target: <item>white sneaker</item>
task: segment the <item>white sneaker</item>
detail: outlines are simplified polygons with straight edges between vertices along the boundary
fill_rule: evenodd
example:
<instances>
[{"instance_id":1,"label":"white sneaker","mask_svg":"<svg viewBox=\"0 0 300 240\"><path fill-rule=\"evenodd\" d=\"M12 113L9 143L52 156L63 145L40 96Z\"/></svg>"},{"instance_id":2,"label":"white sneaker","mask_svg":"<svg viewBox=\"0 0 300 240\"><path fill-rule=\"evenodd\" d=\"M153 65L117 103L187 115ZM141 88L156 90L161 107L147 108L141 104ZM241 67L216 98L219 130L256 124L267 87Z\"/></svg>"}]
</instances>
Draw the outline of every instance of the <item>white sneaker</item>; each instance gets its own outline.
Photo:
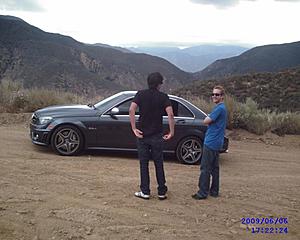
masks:
<instances>
[{"instance_id":1,"label":"white sneaker","mask_svg":"<svg viewBox=\"0 0 300 240\"><path fill-rule=\"evenodd\" d=\"M134 195L137 197L148 200L150 199L150 195L145 194L141 191L137 192L136 191Z\"/></svg>"},{"instance_id":2,"label":"white sneaker","mask_svg":"<svg viewBox=\"0 0 300 240\"><path fill-rule=\"evenodd\" d=\"M167 199L167 195L165 194L163 195L158 195L159 200L163 200Z\"/></svg>"}]
</instances>

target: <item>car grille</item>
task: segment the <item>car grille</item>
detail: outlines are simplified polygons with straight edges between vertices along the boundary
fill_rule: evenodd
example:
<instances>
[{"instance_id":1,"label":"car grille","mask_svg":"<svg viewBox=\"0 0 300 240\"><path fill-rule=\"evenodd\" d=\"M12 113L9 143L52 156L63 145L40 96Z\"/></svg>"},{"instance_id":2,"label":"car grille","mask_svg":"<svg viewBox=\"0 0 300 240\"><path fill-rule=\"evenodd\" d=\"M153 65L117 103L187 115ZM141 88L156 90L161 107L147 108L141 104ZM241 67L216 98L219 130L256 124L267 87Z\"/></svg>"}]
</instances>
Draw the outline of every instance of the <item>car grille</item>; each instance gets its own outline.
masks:
<instances>
[{"instance_id":1,"label":"car grille","mask_svg":"<svg viewBox=\"0 0 300 240\"><path fill-rule=\"evenodd\" d=\"M38 122L38 117L34 114L33 113L31 120L32 125L33 124L37 124Z\"/></svg>"}]
</instances>

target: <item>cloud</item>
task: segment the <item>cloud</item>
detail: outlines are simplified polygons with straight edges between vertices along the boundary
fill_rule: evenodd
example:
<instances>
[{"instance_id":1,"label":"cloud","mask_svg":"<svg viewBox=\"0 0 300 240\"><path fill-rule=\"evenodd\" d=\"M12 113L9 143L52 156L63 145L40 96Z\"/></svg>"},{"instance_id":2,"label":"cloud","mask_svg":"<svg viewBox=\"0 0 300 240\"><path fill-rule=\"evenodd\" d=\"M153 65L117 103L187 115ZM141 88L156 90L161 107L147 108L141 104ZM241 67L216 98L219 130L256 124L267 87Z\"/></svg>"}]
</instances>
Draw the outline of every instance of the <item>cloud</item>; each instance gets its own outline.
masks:
<instances>
[{"instance_id":1,"label":"cloud","mask_svg":"<svg viewBox=\"0 0 300 240\"><path fill-rule=\"evenodd\" d=\"M258 1L256 0L190 0L192 3L201 4L213 5L219 8L225 8L233 6L238 4L239 2L244 1ZM274 1L283 2L300 2L300 0L276 0Z\"/></svg>"},{"instance_id":2,"label":"cloud","mask_svg":"<svg viewBox=\"0 0 300 240\"><path fill-rule=\"evenodd\" d=\"M34 12L43 11L43 9L37 0L0 0L0 10L15 11L27 11Z\"/></svg>"}]
</instances>

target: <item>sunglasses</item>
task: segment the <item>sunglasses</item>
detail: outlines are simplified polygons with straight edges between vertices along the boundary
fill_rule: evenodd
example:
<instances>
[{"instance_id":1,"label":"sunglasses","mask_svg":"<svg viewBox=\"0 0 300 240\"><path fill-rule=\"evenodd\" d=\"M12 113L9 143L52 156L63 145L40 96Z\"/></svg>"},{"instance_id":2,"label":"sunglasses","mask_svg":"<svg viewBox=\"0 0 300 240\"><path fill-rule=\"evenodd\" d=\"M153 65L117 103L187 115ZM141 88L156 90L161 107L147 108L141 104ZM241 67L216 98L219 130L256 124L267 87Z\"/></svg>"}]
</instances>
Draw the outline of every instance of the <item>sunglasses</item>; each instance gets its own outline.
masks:
<instances>
[{"instance_id":1,"label":"sunglasses","mask_svg":"<svg viewBox=\"0 0 300 240\"><path fill-rule=\"evenodd\" d=\"M216 93L212 93L211 96L217 96L218 97L222 95L223 94Z\"/></svg>"}]
</instances>

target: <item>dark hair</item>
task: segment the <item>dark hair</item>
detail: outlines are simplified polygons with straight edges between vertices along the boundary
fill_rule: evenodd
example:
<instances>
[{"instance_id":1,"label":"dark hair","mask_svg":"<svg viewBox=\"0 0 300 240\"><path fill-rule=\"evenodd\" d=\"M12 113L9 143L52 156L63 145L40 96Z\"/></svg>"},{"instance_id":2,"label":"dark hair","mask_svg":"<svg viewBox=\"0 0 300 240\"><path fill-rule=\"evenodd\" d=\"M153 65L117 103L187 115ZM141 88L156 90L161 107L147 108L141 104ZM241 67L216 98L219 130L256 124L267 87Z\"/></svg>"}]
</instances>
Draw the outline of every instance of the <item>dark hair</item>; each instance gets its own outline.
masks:
<instances>
[{"instance_id":1,"label":"dark hair","mask_svg":"<svg viewBox=\"0 0 300 240\"><path fill-rule=\"evenodd\" d=\"M163 83L163 76L158 72L153 72L155 73L150 73L147 78L148 86L150 89L154 89L158 87L159 85Z\"/></svg>"}]
</instances>

